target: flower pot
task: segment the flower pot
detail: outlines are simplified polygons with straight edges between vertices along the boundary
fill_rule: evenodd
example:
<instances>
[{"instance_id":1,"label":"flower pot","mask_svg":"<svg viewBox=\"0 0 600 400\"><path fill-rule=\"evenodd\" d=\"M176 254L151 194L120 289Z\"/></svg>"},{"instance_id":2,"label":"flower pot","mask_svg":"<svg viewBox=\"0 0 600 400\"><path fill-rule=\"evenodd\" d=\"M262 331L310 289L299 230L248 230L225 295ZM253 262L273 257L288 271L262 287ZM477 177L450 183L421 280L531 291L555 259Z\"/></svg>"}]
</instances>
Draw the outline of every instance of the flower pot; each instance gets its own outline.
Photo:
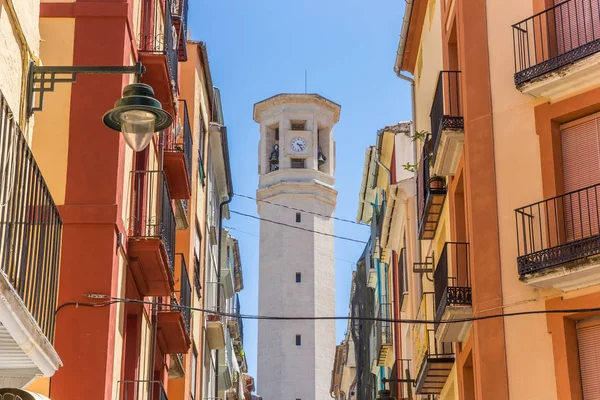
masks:
<instances>
[{"instance_id":1,"label":"flower pot","mask_svg":"<svg viewBox=\"0 0 600 400\"><path fill-rule=\"evenodd\" d=\"M442 177L436 177L438 176L430 178L429 183L429 188L432 189L436 190L443 189L444 187L444 178Z\"/></svg>"}]
</instances>

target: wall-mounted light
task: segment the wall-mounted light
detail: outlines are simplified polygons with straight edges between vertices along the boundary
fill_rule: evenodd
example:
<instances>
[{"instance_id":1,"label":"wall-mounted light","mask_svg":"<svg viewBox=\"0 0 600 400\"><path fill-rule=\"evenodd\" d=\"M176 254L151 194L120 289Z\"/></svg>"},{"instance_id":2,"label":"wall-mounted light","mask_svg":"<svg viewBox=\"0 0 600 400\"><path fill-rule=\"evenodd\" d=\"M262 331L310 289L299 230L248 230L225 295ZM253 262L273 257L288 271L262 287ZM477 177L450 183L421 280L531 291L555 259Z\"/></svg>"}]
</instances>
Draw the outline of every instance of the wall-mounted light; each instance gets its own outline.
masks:
<instances>
[{"instance_id":1,"label":"wall-mounted light","mask_svg":"<svg viewBox=\"0 0 600 400\"><path fill-rule=\"evenodd\" d=\"M123 90L123 97L116 102L114 108L108 111L103 117L103 121L106 126L114 130L122 132L124 138L126 142L134 151L138 152L143 150L148 146L152 139L154 132L160 131L169 127L173 121L171 115L162 109L160 102L154 98L154 93L152 88L148 85L139 83L135 83L126 86Z\"/></svg>"},{"instance_id":2,"label":"wall-mounted light","mask_svg":"<svg viewBox=\"0 0 600 400\"><path fill-rule=\"evenodd\" d=\"M163 109L161 103L154 98L154 90L147 84L135 83L126 86L123 90L123 97L115 103L115 107L107 112L103 117L103 121L106 126L117 131L121 131L128 146L137 152L145 149L150 143L154 133L168 128L173 122L171 115ZM42 111L44 102L44 93L53 92L56 83L75 83L77 74L135 74L138 81L146 69L138 62L135 66L37 66L32 63L29 73L29 116L35 111ZM35 93L38 94L36 103Z\"/></svg>"}]
</instances>

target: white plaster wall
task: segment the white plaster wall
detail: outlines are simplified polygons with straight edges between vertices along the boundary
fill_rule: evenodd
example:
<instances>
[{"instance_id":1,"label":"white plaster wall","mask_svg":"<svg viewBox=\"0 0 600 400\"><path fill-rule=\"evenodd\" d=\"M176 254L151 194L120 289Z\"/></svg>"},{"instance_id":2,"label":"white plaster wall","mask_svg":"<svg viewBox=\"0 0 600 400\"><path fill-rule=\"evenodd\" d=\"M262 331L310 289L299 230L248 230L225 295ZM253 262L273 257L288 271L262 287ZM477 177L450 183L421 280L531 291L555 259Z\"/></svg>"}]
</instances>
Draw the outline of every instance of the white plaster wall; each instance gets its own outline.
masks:
<instances>
[{"instance_id":1,"label":"white plaster wall","mask_svg":"<svg viewBox=\"0 0 600 400\"><path fill-rule=\"evenodd\" d=\"M261 176L258 198L308 212L301 212L301 223L296 222L296 211L258 201L258 212L262 219L260 227L261 236L259 263L259 314L274 316L327 316L335 314L335 293L334 242L333 238L272 223L265 219L310 230L334 234L334 227L332 218L317 216L312 213L333 217L336 193L332 187L312 181L320 181L318 174L307 180L306 175L311 171L301 170L287 170L294 173L276 173ZM258 361L257 390L267 400L283 399L324 400L330 398L329 393L331 374L335 350L335 321L274 321L260 320L258 326ZM313 105L288 103L265 111L262 118L261 135L266 131L265 126L280 121L280 140L285 138L288 119L307 119L307 130L313 130L313 147L316 155L316 137L318 124L333 126L333 115ZM306 168L317 168L314 158L309 157ZM268 150L261 146L261 159L266 160ZM286 143L280 142L280 155L284 156ZM301 346L296 346L296 337L299 333L302 339ZM323 174L323 179L333 183L333 177ZM295 282L298 271L302 277L301 283ZM285 162L280 162L280 166L285 168ZM281 188L279 182L285 182Z\"/></svg>"},{"instance_id":2,"label":"white plaster wall","mask_svg":"<svg viewBox=\"0 0 600 400\"><path fill-rule=\"evenodd\" d=\"M19 122L21 118L21 99L24 95L23 86L27 73L28 64L31 59L39 57L40 36L39 31L39 0L0 0L0 70L2 74L0 80L0 89L6 98L10 107ZM10 4L14 9L14 15L11 11ZM25 131L25 127L20 127Z\"/></svg>"}]
</instances>

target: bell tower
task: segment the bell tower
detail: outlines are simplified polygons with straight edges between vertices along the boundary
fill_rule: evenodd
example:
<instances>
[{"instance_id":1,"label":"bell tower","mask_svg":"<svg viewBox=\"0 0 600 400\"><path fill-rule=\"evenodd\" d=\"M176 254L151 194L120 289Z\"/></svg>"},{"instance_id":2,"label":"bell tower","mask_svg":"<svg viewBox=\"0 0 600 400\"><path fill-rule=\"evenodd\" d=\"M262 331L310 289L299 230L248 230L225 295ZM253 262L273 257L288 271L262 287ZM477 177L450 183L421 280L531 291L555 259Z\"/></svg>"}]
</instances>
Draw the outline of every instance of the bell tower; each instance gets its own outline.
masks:
<instances>
[{"instance_id":1,"label":"bell tower","mask_svg":"<svg viewBox=\"0 0 600 400\"><path fill-rule=\"evenodd\" d=\"M334 240L331 236L334 232L333 216L335 211L337 192L334 187L335 159L335 143L333 139L333 125L339 121L340 106L318 94L279 94L254 105L254 120L260 124L259 161L258 213L262 219L260 225L259 314L271 316L331 316L335 314ZM329 396L329 388L335 348L335 322L310 320L294 321L258 320L258 390L265 399L326 400Z\"/></svg>"}]
</instances>

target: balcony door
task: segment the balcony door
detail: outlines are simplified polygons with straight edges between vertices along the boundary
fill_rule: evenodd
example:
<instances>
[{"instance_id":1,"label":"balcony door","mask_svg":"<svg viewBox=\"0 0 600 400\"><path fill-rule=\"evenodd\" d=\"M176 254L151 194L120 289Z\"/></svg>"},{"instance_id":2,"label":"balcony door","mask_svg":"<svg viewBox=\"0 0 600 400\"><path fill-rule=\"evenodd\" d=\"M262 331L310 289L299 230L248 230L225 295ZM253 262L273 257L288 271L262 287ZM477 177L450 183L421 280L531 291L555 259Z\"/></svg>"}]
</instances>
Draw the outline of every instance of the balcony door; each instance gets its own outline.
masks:
<instances>
[{"instance_id":1,"label":"balcony door","mask_svg":"<svg viewBox=\"0 0 600 400\"><path fill-rule=\"evenodd\" d=\"M595 318L577 322L577 338L579 354L579 359L583 397L584 400L589 400L600 399L600 319Z\"/></svg>"},{"instance_id":2,"label":"balcony door","mask_svg":"<svg viewBox=\"0 0 600 400\"><path fill-rule=\"evenodd\" d=\"M595 40L600 40L600 0L554 0L555 8L553 9L556 26L556 39L557 45L556 49L559 55L569 52Z\"/></svg>"},{"instance_id":3,"label":"balcony door","mask_svg":"<svg viewBox=\"0 0 600 400\"><path fill-rule=\"evenodd\" d=\"M563 197L564 215L564 229L567 241L570 242L599 234L600 216L599 208L600 187L594 185L600 184L600 114L596 114L561 126L561 137L564 184L564 193L567 194Z\"/></svg>"}]
</instances>

